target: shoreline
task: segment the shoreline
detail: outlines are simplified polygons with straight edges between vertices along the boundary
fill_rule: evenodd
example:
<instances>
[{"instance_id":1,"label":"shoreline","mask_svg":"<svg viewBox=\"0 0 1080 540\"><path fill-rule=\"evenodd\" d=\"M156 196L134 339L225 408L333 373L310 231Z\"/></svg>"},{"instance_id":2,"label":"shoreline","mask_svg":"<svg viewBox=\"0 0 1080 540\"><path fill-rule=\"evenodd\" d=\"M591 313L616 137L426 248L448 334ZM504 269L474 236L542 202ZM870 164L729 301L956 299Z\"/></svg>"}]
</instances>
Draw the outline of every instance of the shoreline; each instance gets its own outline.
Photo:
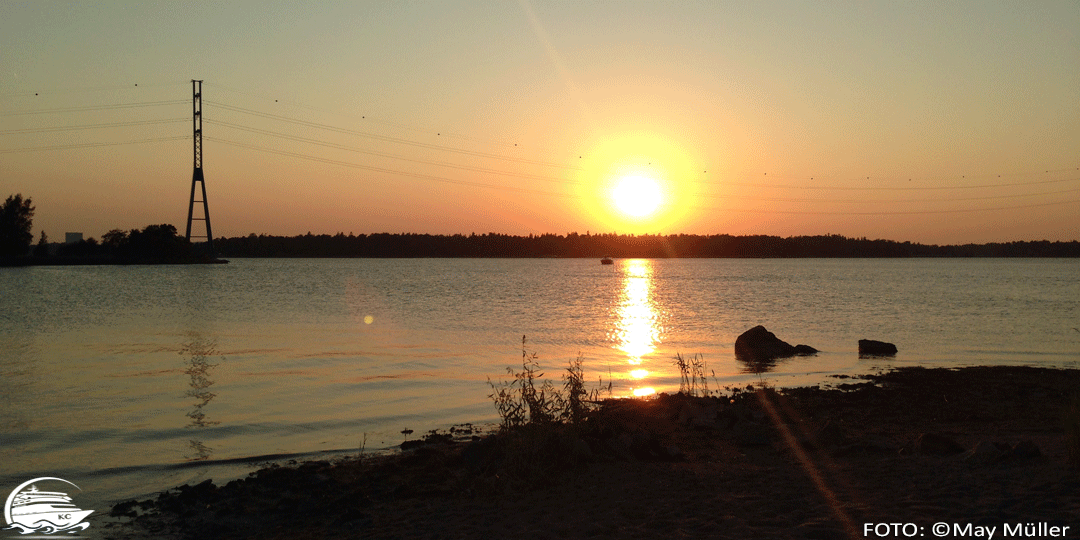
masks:
<instances>
[{"instance_id":1,"label":"shoreline","mask_svg":"<svg viewBox=\"0 0 1080 540\"><path fill-rule=\"evenodd\" d=\"M839 388L743 389L721 399L664 395L648 400L606 400L586 422L587 428L526 440L532 449L554 444L556 455L522 454L513 437L430 434L428 443L396 454L270 467L219 487L210 482L173 489L152 500L116 504L111 513L116 521L102 524L106 538L356 537L367 538L427 537L648 538L716 537L721 538L861 538L863 523L911 523L928 528L938 522L984 524L1044 523L1080 532L1080 476L1071 461L1063 421L1080 387L1080 369L995 366L955 368L899 368L881 374L856 376L839 384Z\"/></svg>"},{"instance_id":2,"label":"shoreline","mask_svg":"<svg viewBox=\"0 0 1080 540\"><path fill-rule=\"evenodd\" d=\"M34 257L8 258L0 259L0 268L12 268L70 266L175 266L221 264L228 264L229 260L218 258L201 258L177 260L133 259L125 259L113 257Z\"/></svg>"}]
</instances>

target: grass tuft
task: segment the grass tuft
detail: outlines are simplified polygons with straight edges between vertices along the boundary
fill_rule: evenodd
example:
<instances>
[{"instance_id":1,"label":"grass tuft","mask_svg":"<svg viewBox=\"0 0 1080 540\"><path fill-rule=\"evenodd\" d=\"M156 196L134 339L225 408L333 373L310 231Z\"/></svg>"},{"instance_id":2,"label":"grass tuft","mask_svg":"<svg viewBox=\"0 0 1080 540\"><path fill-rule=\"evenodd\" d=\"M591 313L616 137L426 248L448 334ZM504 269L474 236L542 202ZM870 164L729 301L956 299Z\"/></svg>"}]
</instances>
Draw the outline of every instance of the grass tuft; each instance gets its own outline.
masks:
<instances>
[{"instance_id":1,"label":"grass tuft","mask_svg":"<svg viewBox=\"0 0 1080 540\"><path fill-rule=\"evenodd\" d=\"M528 353L525 335L522 340L522 369L519 373L508 367L509 381L487 381L493 390L490 396L502 420L498 439L501 470L509 477L529 485L542 483L558 473L584 463L591 452L582 437L582 432L602 392L611 393L611 381L605 387L601 378L598 388L588 389L585 381L582 356L570 361L563 377L563 389L558 389L549 381L543 380L536 353Z\"/></svg>"},{"instance_id":2,"label":"grass tuft","mask_svg":"<svg viewBox=\"0 0 1080 540\"><path fill-rule=\"evenodd\" d=\"M678 367L681 375L680 388L679 393L696 397L708 397L710 392L705 374L706 370L706 363L703 356L700 353L688 358L684 358L680 353L677 353L673 360L673 364ZM715 379L715 373L713 375Z\"/></svg>"},{"instance_id":3,"label":"grass tuft","mask_svg":"<svg viewBox=\"0 0 1080 540\"><path fill-rule=\"evenodd\" d=\"M587 418L591 404L595 402L604 388L602 379L599 387L591 390L586 388L583 369L583 360L580 355L570 362L563 379L563 391L556 389L550 381L543 380L536 354L527 352L525 335L522 339L522 369L519 373L510 368L506 368L511 380L504 382L493 382L489 377L488 382L492 389L489 398L493 400L501 419L501 429L507 430L529 425L539 425L557 423L579 423ZM610 380L605 390L610 394L611 386Z\"/></svg>"}]
</instances>

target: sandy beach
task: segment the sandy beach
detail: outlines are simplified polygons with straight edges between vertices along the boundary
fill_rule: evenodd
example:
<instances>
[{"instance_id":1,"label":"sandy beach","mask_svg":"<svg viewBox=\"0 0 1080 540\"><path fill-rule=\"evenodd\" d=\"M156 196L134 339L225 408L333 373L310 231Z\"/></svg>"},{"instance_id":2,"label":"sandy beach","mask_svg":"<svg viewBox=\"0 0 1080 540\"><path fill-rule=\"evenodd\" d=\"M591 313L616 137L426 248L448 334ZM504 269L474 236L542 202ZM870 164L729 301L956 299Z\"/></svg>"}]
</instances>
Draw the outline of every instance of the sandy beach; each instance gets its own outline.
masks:
<instances>
[{"instance_id":1,"label":"sandy beach","mask_svg":"<svg viewBox=\"0 0 1080 540\"><path fill-rule=\"evenodd\" d=\"M107 538L888 538L915 536L952 538L993 537L1080 538L1080 475L1071 461L1064 420L1080 386L1080 371L1019 367L972 367L952 370L908 368L836 381L836 388L728 389L719 397L660 396L647 400L607 400L580 425L515 435L483 436L462 432L428 435L427 442L396 454L268 468L223 486L207 483L174 489L152 500L117 505L112 512L119 521L99 525L97 532Z\"/></svg>"}]
</instances>

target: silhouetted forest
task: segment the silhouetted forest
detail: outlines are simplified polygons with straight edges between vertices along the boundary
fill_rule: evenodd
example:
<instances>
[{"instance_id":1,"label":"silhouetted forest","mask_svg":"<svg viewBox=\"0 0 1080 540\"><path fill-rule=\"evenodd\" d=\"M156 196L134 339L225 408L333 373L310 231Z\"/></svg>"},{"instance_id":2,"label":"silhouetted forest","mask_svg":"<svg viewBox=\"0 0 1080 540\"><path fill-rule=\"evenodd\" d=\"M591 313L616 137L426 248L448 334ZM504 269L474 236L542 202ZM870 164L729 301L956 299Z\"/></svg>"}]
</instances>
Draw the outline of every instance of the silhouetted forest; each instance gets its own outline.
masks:
<instances>
[{"instance_id":1,"label":"silhouetted forest","mask_svg":"<svg viewBox=\"0 0 1080 540\"><path fill-rule=\"evenodd\" d=\"M42 239L32 252L13 257L9 256L0 257L0 266L115 264L183 264L216 262L212 257L208 257L200 246L191 244L185 237L179 236L175 227L167 223L128 231L114 229L104 234L100 242L93 237L76 242L60 244L46 244L47 236L42 233Z\"/></svg>"},{"instance_id":2,"label":"silhouetted forest","mask_svg":"<svg viewBox=\"0 0 1080 540\"><path fill-rule=\"evenodd\" d=\"M800 236L783 238L775 236L685 235L550 234L519 236L501 234L439 235L402 233L307 235L289 237L251 234L244 237L214 239L219 255L230 257L413 257L536 258L540 257L695 258L797 258L804 257L842 258L905 257L1080 257L1080 242L1023 241L1019 242L943 246L860 238L849 238L838 235Z\"/></svg>"}]
</instances>

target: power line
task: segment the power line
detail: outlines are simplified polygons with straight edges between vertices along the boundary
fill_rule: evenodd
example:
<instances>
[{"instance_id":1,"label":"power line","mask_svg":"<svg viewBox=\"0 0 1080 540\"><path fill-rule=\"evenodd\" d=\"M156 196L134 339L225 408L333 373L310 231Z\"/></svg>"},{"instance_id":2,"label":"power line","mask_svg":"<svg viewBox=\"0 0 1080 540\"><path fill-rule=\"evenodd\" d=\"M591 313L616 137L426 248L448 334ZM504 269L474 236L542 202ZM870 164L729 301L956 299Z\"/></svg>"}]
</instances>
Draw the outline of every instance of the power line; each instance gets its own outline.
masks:
<instances>
[{"instance_id":1,"label":"power line","mask_svg":"<svg viewBox=\"0 0 1080 540\"><path fill-rule=\"evenodd\" d=\"M339 133L348 134L389 142L417 147L501 160L529 164L553 167L574 170L581 170L580 167L556 163L507 156L426 143L405 139L375 134L344 128L262 112L212 101L204 100L208 104L227 110L264 118L296 124Z\"/></svg>"},{"instance_id":2,"label":"power line","mask_svg":"<svg viewBox=\"0 0 1080 540\"><path fill-rule=\"evenodd\" d=\"M1075 204L1080 203L1080 199L1002 207L965 209L909 211L872 211L860 212L856 211L848 212L812 211L766 210L735 208L695 207L695 209L720 212L745 212L769 214L823 215L907 215L964 213L985 212L1033 208L1067 204Z\"/></svg>"},{"instance_id":3,"label":"power line","mask_svg":"<svg viewBox=\"0 0 1080 540\"><path fill-rule=\"evenodd\" d=\"M497 185L470 181L458 180L437 176L370 166L269 148L212 137L204 137L209 140L233 146L279 155L340 166L460 185L575 199L581 197L569 194L509 186ZM1012 206L985 208L912 211L875 211L871 212L847 211L799 211L696 207L701 210L718 211L733 211L772 214L825 215L905 215L968 213L1031 208L1080 202L1080 200L1070 200ZM985 198L1003 198L1077 192L1079 188L1050 193L1040 193ZM773 200L731 197L735 200ZM954 200L968 200L985 199L979 197ZM808 202L834 202L825 200L812 200ZM949 201L955 199L932 199ZM790 202L782 199L778 199L783 202Z\"/></svg>"},{"instance_id":4,"label":"power line","mask_svg":"<svg viewBox=\"0 0 1080 540\"><path fill-rule=\"evenodd\" d=\"M84 125L19 129L0 131L0 135L11 134L19 134L36 133L93 129L136 126L141 125L149 125L186 122L190 120L189 118L175 118L171 119L147 120L138 121L105 123Z\"/></svg>"},{"instance_id":5,"label":"power line","mask_svg":"<svg viewBox=\"0 0 1080 540\"><path fill-rule=\"evenodd\" d=\"M175 105L184 104L188 104L188 100L165 100L167 101L143 102L118 104L110 105L90 106L63 108L30 110L13 112L0 114L1 117L28 115L43 114L108 110Z\"/></svg>"},{"instance_id":6,"label":"power line","mask_svg":"<svg viewBox=\"0 0 1080 540\"><path fill-rule=\"evenodd\" d=\"M388 153L366 150L321 140L287 134L221 121L205 120L210 124L223 126L238 130L347 151L417 163L499 175L548 181L556 181L576 185L581 183L565 179L503 171L480 167L467 166L444 162L411 158ZM694 195L702 197L773 202L838 203L866 204L877 203L897 203L982 200L1002 199L1071 193L1080 191L1079 188L1058 191L994 196L921 199L882 199L878 200L854 199L841 200L835 199L810 199L767 197L736 197L714 194L699 193ZM1045 182L1052 183L1076 181L1076 178ZM1027 185L1035 183L1010 184L1011 185Z\"/></svg>"},{"instance_id":7,"label":"power line","mask_svg":"<svg viewBox=\"0 0 1080 540\"><path fill-rule=\"evenodd\" d=\"M512 186L497 185L471 181L459 180L431 175L396 170L353 163L286 151L273 149L204 135L205 140L217 142L224 144L268 153L358 169L429 180L453 184L534 194L570 198L578 198L574 195Z\"/></svg>"},{"instance_id":8,"label":"power line","mask_svg":"<svg viewBox=\"0 0 1080 540\"><path fill-rule=\"evenodd\" d=\"M0 94L0 97L19 97L61 94L83 93L96 91L119 90L154 88L177 86L185 83L182 82L168 82L156 84L141 84L135 83L123 85L94 86L86 87L73 87L53 89L35 92L28 92L4 94Z\"/></svg>"},{"instance_id":9,"label":"power line","mask_svg":"<svg viewBox=\"0 0 1080 540\"><path fill-rule=\"evenodd\" d=\"M470 150L371 133L264 112L219 102L205 101L223 110L301 126L414 147L511 162L583 171L581 167ZM206 137L211 141L272 154L358 169L458 185L559 197L581 198L571 194L456 179L354 163L223 139ZM414 158L353 147L312 138L291 135L229 122L206 120L210 123L255 134L281 138L329 148L428 165L452 168L468 171L536 180L561 182L565 185L580 183L566 179ZM698 181L703 184L750 187L773 190L790 189L835 191L928 191L989 189L1056 184L1079 181L1074 175L1068 178L1015 182L991 183L951 186L864 186L776 184L733 181ZM876 204L990 200L1059 195L1080 191L1076 188L1044 192L963 197L884 200L832 199L771 197L730 197L722 195L698 193L693 196L748 201L804 203ZM1080 202L1075 200L1068 200L1001 207L935 210L891 211L816 211L742 209L732 208L701 208L702 210L815 215L903 215L987 212L1041 207ZM30 115L114 110L187 104L188 100L167 100L103 105L18 111L0 114L4 117ZM178 118L20 129L0 131L0 135L24 134L82 130L186 122L187 118ZM82 143L0 150L2 154L188 140L191 136L176 136L117 142ZM1065 168L1005 175L1014 177L1066 172L1080 169ZM986 178L995 175L963 176L958 179Z\"/></svg>"},{"instance_id":10,"label":"power line","mask_svg":"<svg viewBox=\"0 0 1080 540\"><path fill-rule=\"evenodd\" d=\"M929 190L975 189L1024 186L1067 182L1077 180L1074 178L1026 182L948 186L837 186L815 185L777 184L751 183L732 181L700 181L704 184L727 185L733 186L784 189L825 190L869 191L878 190L910 191ZM1016 174L1010 176L1016 176L1038 174L1059 173L1069 171L1080 170L1080 168L1068 168ZM967 175L959 177L963 180Z\"/></svg>"},{"instance_id":11,"label":"power line","mask_svg":"<svg viewBox=\"0 0 1080 540\"><path fill-rule=\"evenodd\" d=\"M505 171L480 167L470 166L438 161L417 159L388 153L360 149L344 145L303 137L291 135L225 122L206 119L205 123L219 125L247 132L265 135L347 151L417 163L477 172L529 179L577 184L575 182L560 178Z\"/></svg>"},{"instance_id":12,"label":"power line","mask_svg":"<svg viewBox=\"0 0 1080 540\"><path fill-rule=\"evenodd\" d=\"M414 132L430 134L434 130L389 121L371 116L367 114L363 115L349 114L317 108L304 103L282 100L267 95L233 89L216 84L205 84L214 88L267 100L272 100L276 103L280 101L288 105L293 105L316 112L361 120L385 125ZM442 136L507 147L517 147L517 144L490 140L454 133L442 131L438 133Z\"/></svg>"},{"instance_id":13,"label":"power line","mask_svg":"<svg viewBox=\"0 0 1080 540\"><path fill-rule=\"evenodd\" d=\"M741 200L748 200L768 202L821 203L839 203L862 204L893 203L933 202L948 201L963 201L1004 199L1053 195L1078 192L1080 188L1074 188L1065 190L993 196L969 197L932 198L914 199L808 199L773 197L734 197L718 194L696 193L695 196L710 198ZM1080 181L1077 177L1063 181Z\"/></svg>"},{"instance_id":14,"label":"power line","mask_svg":"<svg viewBox=\"0 0 1080 540\"><path fill-rule=\"evenodd\" d=\"M132 141L116 142L81 143L77 144L61 145L42 147L35 147L0 150L0 154L41 151L54 150L60 150L82 148L87 148L136 144L155 142L162 142L184 140L190 140L190 136L176 136L168 137L152 138Z\"/></svg>"}]
</instances>

